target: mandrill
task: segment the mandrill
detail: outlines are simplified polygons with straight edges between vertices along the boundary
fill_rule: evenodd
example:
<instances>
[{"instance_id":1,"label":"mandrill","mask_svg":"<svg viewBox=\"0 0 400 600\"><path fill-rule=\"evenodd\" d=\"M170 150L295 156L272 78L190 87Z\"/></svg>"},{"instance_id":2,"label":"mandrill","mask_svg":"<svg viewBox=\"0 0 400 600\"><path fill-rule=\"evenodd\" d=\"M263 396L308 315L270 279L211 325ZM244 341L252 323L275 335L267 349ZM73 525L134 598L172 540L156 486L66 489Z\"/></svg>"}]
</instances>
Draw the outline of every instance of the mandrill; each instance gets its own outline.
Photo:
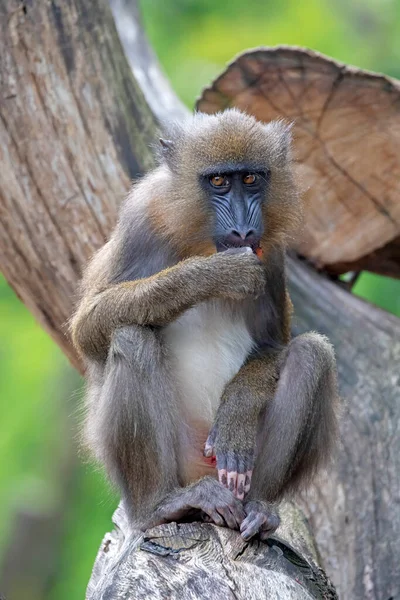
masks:
<instances>
[{"instance_id":1,"label":"mandrill","mask_svg":"<svg viewBox=\"0 0 400 600\"><path fill-rule=\"evenodd\" d=\"M211 116L199 113L169 128L160 146L159 166L132 186L111 238L90 262L83 279L81 301L72 320L73 342L86 361L88 385L85 437L96 458L104 464L112 481L119 486L132 522L143 528L184 518L200 518L235 529L247 540L257 534L265 540L280 524L273 505L311 481L318 468L329 459L336 439L338 402L335 359L331 344L322 336L311 332L290 340L291 303L285 283L285 246L300 221L301 207L293 176L290 128L279 120L265 124L235 109Z\"/></svg>"}]
</instances>

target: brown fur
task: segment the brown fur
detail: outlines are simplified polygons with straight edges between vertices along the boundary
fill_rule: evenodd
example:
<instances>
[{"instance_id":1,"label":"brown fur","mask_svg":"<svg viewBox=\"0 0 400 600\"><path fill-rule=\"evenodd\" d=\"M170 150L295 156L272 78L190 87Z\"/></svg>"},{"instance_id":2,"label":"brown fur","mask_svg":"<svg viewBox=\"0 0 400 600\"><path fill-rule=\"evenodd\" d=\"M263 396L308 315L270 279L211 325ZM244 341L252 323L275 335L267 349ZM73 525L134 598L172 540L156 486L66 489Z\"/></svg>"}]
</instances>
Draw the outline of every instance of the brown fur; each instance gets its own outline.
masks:
<instances>
[{"instance_id":1,"label":"brown fur","mask_svg":"<svg viewBox=\"0 0 400 600\"><path fill-rule=\"evenodd\" d=\"M209 170L211 164L216 172L219 166L231 161L252 164L256 167L264 167L270 171L269 200L264 207L264 234L262 245L265 256L275 245L285 245L299 226L302 216L302 208L292 170L290 144L290 127L279 120L265 125L255 119L236 110L231 110L217 115L195 115L189 124L173 126L168 134L174 141L174 147L168 160L172 170L162 197L156 197L151 203L150 212L155 231L174 245L181 258L196 254L208 254L213 247L212 240L211 215L199 182L199 173Z\"/></svg>"},{"instance_id":2,"label":"brown fur","mask_svg":"<svg viewBox=\"0 0 400 600\"><path fill-rule=\"evenodd\" d=\"M216 297L228 299L240 300L248 296L261 294L265 281L262 266L254 255L250 254L227 255L222 253L206 257L197 257L185 260L154 275L134 281L125 281L99 290L84 297L72 321L72 331L74 343L84 356L94 359L105 359L109 348L112 334L116 329L132 324L161 327L166 325L197 303Z\"/></svg>"},{"instance_id":3,"label":"brown fur","mask_svg":"<svg viewBox=\"0 0 400 600\"><path fill-rule=\"evenodd\" d=\"M88 363L86 439L96 457L105 465L112 480L120 486L132 519L144 522L170 520L195 507L207 513L212 520L221 525L221 513L229 526L238 526L245 513L227 489L223 491L208 478L179 491L175 490L210 469L200 464L200 440L206 436L207 423L191 418L181 397L174 364L163 337L164 328L194 306L207 301L219 302L234 319L243 319L254 343L253 353L225 389L213 428L216 452L226 460L249 465L256 449L256 462L244 536L255 534L247 520L257 514L266 536L276 525L277 519L271 517L261 500L274 501L308 481L329 455L335 438L337 394L333 352L326 340L316 334L301 336L289 344L292 306L286 289L284 249L301 219L301 206L292 171L289 128L281 122L263 124L235 109L213 116L197 114L185 123L172 126L166 136L174 143L165 145L159 167L134 185L122 209L119 221L108 243L95 255L83 277L81 301L72 320L72 340ZM270 173L263 210L264 232L261 244L264 254L261 262L249 249L216 253L213 241L214 216L200 181L200 175L219 171L227 163ZM193 450L196 454L195 466L188 472L188 456Z\"/></svg>"}]
</instances>

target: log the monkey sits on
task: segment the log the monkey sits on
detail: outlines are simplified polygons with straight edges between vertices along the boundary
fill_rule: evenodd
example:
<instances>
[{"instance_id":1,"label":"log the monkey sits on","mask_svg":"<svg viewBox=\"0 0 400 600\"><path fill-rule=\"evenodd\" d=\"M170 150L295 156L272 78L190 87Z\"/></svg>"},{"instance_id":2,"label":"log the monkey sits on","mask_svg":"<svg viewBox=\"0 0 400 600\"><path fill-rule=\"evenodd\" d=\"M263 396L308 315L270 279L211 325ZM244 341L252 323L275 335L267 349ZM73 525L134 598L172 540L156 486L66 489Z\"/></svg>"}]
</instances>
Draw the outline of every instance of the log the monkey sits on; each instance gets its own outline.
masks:
<instances>
[{"instance_id":1,"label":"log the monkey sits on","mask_svg":"<svg viewBox=\"0 0 400 600\"><path fill-rule=\"evenodd\" d=\"M300 221L301 207L293 176L289 127L280 121L264 124L235 109L215 115L195 114L184 123L172 126L160 146L160 165L134 185L121 211L119 221L110 239L90 262L82 282L82 299L72 322L73 342L86 360L88 381L86 439L96 458L105 465L111 479L119 486L132 521L143 528L184 518L202 517L216 524L238 529L246 540L257 534L265 540L280 523L273 506L284 496L291 494L309 481L330 456L336 438L338 401L334 352L325 338L313 332L290 339L291 304L285 281L285 245Z\"/></svg>"}]
</instances>

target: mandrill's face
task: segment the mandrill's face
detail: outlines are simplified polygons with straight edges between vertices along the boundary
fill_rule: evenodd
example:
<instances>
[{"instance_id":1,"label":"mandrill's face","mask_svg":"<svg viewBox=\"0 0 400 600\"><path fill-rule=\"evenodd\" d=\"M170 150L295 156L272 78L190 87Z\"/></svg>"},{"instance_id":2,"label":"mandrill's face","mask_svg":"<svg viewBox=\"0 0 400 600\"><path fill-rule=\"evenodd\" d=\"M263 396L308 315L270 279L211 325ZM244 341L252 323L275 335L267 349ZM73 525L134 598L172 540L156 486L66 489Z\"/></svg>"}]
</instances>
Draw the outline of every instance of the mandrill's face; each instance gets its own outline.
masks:
<instances>
[{"instance_id":1,"label":"mandrill's face","mask_svg":"<svg viewBox=\"0 0 400 600\"><path fill-rule=\"evenodd\" d=\"M213 213L213 238L217 251L223 251L232 247L240 247L249 246L255 254L259 248L264 230L263 221L263 207L268 187L269 171L265 170L256 172L244 164L238 164L234 166L230 164L221 164L217 171L200 175L200 182Z\"/></svg>"},{"instance_id":2,"label":"mandrill's face","mask_svg":"<svg viewBox=\"0 0 400 600\"><path fill-rule=\"evenodd\" d=\"M290 144L290 127L278 121L265 124L234 109L215 115L196 114L186 123L177 126L168 132L169 140L161 140L164 165L167 169L170 185L162 214L164 235L175 245L180 256L218 252L234 247L249 246L257 255L266 257L273 246L284 243L287 236L293 232L298 224L301 211L299 200L293 177Z\"/></svg>"}]
</instances>

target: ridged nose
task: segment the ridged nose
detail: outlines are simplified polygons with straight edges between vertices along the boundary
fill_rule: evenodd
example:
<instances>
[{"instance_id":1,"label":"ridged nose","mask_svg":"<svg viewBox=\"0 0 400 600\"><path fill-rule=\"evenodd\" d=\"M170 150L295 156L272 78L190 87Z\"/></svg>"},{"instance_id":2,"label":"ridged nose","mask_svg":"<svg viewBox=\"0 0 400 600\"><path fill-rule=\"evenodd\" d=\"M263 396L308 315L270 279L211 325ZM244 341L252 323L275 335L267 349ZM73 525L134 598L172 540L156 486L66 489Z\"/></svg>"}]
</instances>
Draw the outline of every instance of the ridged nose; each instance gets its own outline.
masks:
<instances>
[{"instance_id":1,"label":"ridged nose","mask_svg":"<svg viewBox=\"0 0 400 600\"><path fill-rule=\"evenodd\" d=\"M256 237L254 229L240 228L242 229L232 229L226 237L228 243L232 244L234 246L241 246L250 245L256 241Z\"/></svg>"}]
</instances>

